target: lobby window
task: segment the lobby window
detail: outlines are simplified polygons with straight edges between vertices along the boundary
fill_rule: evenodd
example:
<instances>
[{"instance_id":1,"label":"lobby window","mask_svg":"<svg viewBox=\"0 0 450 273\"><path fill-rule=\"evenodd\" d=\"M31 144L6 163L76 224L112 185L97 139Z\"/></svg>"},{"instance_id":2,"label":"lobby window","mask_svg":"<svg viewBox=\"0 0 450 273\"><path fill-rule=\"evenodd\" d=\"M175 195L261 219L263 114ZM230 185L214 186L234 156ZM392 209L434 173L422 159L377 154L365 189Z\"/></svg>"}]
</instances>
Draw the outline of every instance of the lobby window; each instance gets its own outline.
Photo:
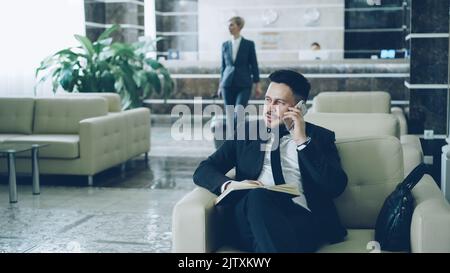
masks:
<instances>
[{"instance_id":1,"label":"lobby window","mask_svg":"<svg viewBox=\"0 0 450 273\"><path fill-rule=\"evenodd\" d=\"M83 0L40 0L38 1L2 1L0 5L0 23L3 27L2 33L3 41L0 53L0 58L5 65L0 66L0 95L33 95L35 83L35 70L43 59L58 50L78 44L73 34L85 35L84 22L84 11ZM37 90L39 94L51 94L51 87L41 89Z\"/></svg>"}]
</instances>

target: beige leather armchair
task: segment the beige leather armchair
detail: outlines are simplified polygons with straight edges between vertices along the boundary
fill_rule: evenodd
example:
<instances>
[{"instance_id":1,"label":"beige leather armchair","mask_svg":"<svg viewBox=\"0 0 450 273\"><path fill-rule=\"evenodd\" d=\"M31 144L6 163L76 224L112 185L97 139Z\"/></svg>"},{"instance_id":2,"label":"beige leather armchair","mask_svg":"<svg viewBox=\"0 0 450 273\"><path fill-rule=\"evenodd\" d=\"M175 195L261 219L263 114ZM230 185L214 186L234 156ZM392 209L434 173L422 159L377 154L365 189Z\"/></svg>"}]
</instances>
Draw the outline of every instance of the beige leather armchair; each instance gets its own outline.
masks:
<instances>
[{"instance_id":1,"label":"beige leather armchair","mask_svg":"<svg viewBox=\"0 0 450 273\"><path fill-rule=\"evenodd\" d=\"M378 213L385 199L404 178L402 145L398 139L392 136L381 136L377 137L364 137L338 140L336 144L342 161L342 165L348 176L348 186L342 195L334 200L343 224L347 227L349 233L345 241L340 243L322 246L318 252L370 252L374 243L374 227ZM203 188L198 187L189 193L175 205L173 212L172 230L173 234L173 252L240 252L222 244L221 239L223 234L218 224L216 211L214 205L215 195ZM411 252L450 252L450 206L431 177L426 174L413 190L415 205L411 228Z\"/></svg>"},{"instance_id":2,"label":"beige leather armchair","mask_svg":"<svg viewBox=\"0 0 450 273\"><path fill-rule=\"evenodd\" d=\"M389 93L380 91L356 91L348 92L340 91L338 92L322 92L315 96L313 100L312 112L325 113L381 113L390 114L397 119L399 126L399 135L406 135L408 131L406 119L402 109L399 107L391 107L391 97Z\"/></svg>"}]
</instances>

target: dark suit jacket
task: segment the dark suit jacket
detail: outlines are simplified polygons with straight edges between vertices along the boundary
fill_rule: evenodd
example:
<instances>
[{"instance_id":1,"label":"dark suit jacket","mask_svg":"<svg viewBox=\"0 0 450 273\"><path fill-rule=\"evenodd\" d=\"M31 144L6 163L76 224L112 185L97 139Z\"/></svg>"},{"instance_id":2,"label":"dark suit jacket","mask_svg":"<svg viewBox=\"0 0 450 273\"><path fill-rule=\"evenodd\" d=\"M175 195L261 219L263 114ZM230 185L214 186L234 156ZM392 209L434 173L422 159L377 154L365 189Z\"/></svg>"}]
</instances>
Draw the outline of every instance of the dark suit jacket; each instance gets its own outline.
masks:
<instances>
[{"instance_id":1,"label":"dark suit jacket","mask_svg":"<svg viewBox=\"0 0 450 273\"><path fill-rule=\"evenodd\" d=\"M259 72L254 42L246 39L242 38L237 54L235 62L233 62L232 55L232 41L225 41L222 46L222 55L221 78L220 84L222 88L236 87L239 88L251 88L252 84L260 81Z\"/></svg>"},{"instance_id":2,"label":"dark suit jacket","mask_svg":"<svg viewBox=\"0 0 450 273\"><path fill-rule=\"evenodd\" d=\"M304 192L310 209L318 229L323 239L332 243L342 241L348 232L341 224L333 200L343 192L347 184L347 176L341 166L339 157L335 143L335 136L334 132L306 122L306 134L312 138L308 145L302 150L298 152L298 158ZM216 152L200 163L193 176L194 183L205 188L219 196L222 184L231 179L224 175L235 166L236 170L236 181L249 180L257 180L262 170L264 159L264 152L260 148L267 136L258 135L258 140L248 140L248 136L243 140L227 140ZM264 128L257 132L265 132L265 126L260 120L256 126L264 126ZM247 129L250 124L246 123Z\"/></svg>"}]
</instances>

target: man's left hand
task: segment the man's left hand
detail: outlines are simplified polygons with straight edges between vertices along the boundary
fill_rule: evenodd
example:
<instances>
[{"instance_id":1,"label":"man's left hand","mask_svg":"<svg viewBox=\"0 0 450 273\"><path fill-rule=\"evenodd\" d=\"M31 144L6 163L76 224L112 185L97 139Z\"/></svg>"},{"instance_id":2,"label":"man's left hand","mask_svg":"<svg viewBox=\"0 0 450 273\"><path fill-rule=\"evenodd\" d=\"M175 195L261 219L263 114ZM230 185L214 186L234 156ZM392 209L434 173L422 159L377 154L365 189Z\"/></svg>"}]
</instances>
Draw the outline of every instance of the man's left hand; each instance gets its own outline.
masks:
<instances>
[{"instance_id":1,"label":"man's left hand","mask_svg":"<svg viewBox=\"0 0 450 273\"><path fill-rule=\"evenodd\" d=\"M284 121L288 120L292 121L294 125L293 129L290 130L290 133L293 139L298 145L302 144L307 141L305 121L301 111L298 109L294 107L289 107L287 112L284 113L283 118Z\"/></svg>"}]
</instances>

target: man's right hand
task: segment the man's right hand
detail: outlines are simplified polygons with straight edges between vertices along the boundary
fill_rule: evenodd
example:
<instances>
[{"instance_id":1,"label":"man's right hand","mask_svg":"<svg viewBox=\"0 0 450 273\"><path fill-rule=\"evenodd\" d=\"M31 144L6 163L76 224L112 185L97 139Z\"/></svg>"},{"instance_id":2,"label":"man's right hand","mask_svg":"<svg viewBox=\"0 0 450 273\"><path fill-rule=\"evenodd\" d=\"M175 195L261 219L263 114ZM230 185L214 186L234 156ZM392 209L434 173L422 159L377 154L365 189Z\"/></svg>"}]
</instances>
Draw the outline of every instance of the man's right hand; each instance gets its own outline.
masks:
<instances>
[{"instance_id":1,"label":"man's right hand","mask_svg":"<svg viewBox=\"0 0 450 273\"><path fill-rule=\"evenodd\" d=\"M217 97L219 97L219 99L222 95L222 89L220 86L217 91Z\"/></svg>"}]
</instances>

